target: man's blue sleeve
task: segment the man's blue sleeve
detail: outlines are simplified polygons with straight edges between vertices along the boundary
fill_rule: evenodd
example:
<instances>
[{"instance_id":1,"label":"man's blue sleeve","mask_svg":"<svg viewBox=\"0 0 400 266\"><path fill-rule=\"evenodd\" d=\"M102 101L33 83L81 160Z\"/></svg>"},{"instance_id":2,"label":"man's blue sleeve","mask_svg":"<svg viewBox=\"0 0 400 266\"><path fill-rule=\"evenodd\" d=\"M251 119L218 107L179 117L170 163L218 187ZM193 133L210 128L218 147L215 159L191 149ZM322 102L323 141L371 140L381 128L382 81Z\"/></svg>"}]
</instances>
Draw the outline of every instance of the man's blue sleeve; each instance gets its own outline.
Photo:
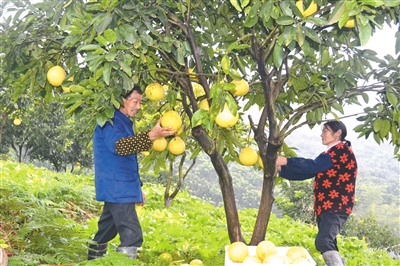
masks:
<instances>
[{"instance_id":1,"label":"man's blue sleeve","mask_svg":"<svg viewBox=\"0 0 400 266\"><path fill-rule=\"evenodd\" d=\"M281 166L280 176L284 177L285 179L292 180L303 180L308 179L314 177L317 173L325 171L333 167L333 163L331 157L327 153L323 153L313 160L314 159L296 158L288 158L286 166Z\"/></svg>"}]
</instances>

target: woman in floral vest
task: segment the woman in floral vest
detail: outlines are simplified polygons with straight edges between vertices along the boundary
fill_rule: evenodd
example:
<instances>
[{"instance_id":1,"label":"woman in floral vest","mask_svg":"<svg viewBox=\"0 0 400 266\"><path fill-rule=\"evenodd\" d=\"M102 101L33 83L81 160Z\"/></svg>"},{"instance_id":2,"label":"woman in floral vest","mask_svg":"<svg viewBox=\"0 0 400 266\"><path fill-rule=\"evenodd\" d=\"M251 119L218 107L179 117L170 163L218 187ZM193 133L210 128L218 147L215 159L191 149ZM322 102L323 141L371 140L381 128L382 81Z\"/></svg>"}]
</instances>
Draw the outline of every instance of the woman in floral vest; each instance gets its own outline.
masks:
<instances>
[{"instance_id":1,"label":"woman in floral vest","mask_svg":"<svg viewBox=\"0 0 400 266\"><path fill-rule=\"evenodd\" d=\"M330 121L323 125L321 137L323 144L327 146L327 149L314 159L278 157L276 163L281 176L289 180L303 180L315 177L314 186L314 214L317 219L318 229L318 233L315 240L316 249L320 251L325 261L328 266L340 266L345 265L345 260L340 256L336 238L352 211L355 200L355 189L357 173L357 163L356 158L351 148L351 143L345 139L347 132L346 127L342 122L336 121Z\"/></svg>"}]
</instances>

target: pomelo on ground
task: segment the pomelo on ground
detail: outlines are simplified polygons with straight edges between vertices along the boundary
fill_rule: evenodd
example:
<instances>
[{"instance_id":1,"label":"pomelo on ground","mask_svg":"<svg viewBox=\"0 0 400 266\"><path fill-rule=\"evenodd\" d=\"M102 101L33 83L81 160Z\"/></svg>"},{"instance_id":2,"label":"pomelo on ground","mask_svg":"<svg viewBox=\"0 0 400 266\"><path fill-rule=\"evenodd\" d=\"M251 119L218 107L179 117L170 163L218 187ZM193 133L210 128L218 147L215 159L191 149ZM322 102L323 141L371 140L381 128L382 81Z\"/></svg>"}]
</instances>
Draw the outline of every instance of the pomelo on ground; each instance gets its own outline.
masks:
<instances>
[{"instance_id":1,"label":"pomelo on ground","mask_svg":"<svg viewBox=\"0 0 400 266\"><path fill-rule=\"evenodd\" d=\"M161 119L161 126L164 127L171 127L172 130L179 130L182 126L182 120L180 116L176 111L171 110L169 111L165 112Z\"/></svg>"},{"instance_id":2,"label":"pomelo on ground","mask_svg":"<svg viewBox=\"0 0 400 266\"><path fill-rule=\"evenodd\" d=\"M169 266L173 259L172 255L166 252L163 252L165 253L160 254L158 258L158 259L162 266L163 265Z\"/></svg>"},{"instance_id":3,"label":"pomelo on ground","mask_svg":"<svg viewBox=\"0 0 400 266\"><path fill-rule=\"evenodd\" d=\"M162 85L158 83L152 83L148 85L145 90L145 94L147 97L148 98L153 101L158 101L164 98L165 94L165 93L164 89Z\"/></svg>"},{"instance_id":4,"label":"pomelo on ground","mask_svg":"<svg viewBox=\"0 0 400 266\"><path fill-rule=\"evenodd\" d=\"M190 262L190 266L204 266L203 262L199 259L195 259Z\"/></svg>"},{"instance_id":5,"label":"pomelo on ground","mask_svg":"<svg viewBox=\"0 0 400 266\"><path fill-rule=\"evenodd\" d=\"M242 263L245 258L248 257L249 251L247 245L244 243L239 241L231 243L229 246L228 245L227 252L229 257L231 261L236 262Z\"/></svg>"},{"instance_id":6,"label":"pomelo on ground","mask_svg":"<svg viewBox=\"0 0 400 266\"><path fill-rule=\"evenodd\" d=\"M62 83L66 76L66 73L64 69L60 66L52 66L47 72L46 77L49 83L53 86L58 86L62 85Z\"/></svg>"},{"instance_id":7,"label":"pomelo on ground","mask_svg":"<svg viewBox=\"0 0 400 266\"><path fill-rule=\"evenodd\" d=\"M257 161L259 156L258 155L256 151L251 147L250 148L249 146L242 149L239 155L239 160L241 164L246 166L250 166L254 165Z\"/></svg>"}]
</instances>

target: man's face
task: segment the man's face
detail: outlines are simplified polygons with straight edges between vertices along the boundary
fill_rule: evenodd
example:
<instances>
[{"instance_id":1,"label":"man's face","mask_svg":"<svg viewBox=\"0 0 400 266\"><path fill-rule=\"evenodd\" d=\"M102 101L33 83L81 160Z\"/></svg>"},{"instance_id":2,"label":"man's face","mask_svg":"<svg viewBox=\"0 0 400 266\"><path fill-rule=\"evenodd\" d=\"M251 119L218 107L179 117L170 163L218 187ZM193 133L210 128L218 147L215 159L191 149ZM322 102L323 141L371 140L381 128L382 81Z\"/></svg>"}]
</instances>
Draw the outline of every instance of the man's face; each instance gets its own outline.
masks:
<instances>
[{"instance_id":1,"label":"man's face","mask_svg":"<svg viewBox=\"0 0 400 266\"><path fill-rule=\"evenodd\" d=\"M124 106L121 106L120 111L124 114L129 117L131 117L135 116L140 109L141 108L142 100L142 95L134 91L127 99L123 98Z\"/></svg>"}]
</instances>

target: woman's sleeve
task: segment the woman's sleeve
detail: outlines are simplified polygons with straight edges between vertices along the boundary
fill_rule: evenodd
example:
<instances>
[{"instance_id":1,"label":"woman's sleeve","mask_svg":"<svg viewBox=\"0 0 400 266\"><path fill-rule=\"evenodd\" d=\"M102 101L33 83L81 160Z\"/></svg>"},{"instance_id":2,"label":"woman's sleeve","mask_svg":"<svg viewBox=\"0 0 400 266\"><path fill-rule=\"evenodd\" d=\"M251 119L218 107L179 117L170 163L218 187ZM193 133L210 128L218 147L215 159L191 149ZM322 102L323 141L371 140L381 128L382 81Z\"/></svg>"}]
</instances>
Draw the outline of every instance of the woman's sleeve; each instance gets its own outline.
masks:
<instances>
[{"instance_id":1,"label":"woman's sleeve","mask_svg":"<svg viewBox=\"0 0 400 266\"><path fill-rule=\"evenodd\" d=\"M325 171L333 167L333 163L331 158L328 153L323 153L313 160L314 159L296 158L288 158L286 166L281 166L280 176L281 176L289 180L303 180L308 179L314 177L317 173Z\"/></svg>"}]
</instances>

